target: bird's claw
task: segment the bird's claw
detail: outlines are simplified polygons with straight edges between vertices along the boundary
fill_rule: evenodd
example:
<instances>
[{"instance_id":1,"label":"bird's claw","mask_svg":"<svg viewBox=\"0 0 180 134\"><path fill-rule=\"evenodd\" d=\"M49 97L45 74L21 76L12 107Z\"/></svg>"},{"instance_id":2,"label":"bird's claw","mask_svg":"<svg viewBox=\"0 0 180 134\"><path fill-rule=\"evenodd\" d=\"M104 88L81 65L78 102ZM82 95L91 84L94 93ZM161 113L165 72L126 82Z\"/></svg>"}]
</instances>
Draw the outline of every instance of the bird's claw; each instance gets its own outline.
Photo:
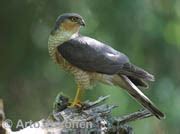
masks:
<instances>
[{"instance_id":1,"label":"bird's claw","mask_svg":"<svg viewBox=\"0 0 180 134\"><path fill-rule=\"evenodd\" d=\"M82 102L78 101L74 102L73 101L69 107L72 108L76 107L77 108L82 108L84 106Z\"/></svg>"}]
</instances>

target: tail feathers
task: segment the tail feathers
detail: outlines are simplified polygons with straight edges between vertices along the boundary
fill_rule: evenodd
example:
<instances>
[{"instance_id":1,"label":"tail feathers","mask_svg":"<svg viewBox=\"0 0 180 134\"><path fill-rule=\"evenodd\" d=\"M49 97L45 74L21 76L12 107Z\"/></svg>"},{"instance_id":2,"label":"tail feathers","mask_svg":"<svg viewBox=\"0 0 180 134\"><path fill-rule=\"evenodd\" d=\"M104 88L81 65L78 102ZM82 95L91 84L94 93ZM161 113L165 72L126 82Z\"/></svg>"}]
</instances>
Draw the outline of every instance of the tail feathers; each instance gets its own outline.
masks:
<instances>
[{"instance_id":1,"label":"tail feathers","mask_svg":"<svg viewBox=\"0 0 180 134\"><path fill-rule=\"evenodd\" d=\"M143 87L145 89L149 88L149 86L147 82L140 78L136 78L131 76L127 76L132 82L133 83L137 86L139 87Z\"/></svg>"},{"instance_id":2,"label":"tail feathers","mask_svg":"<svg viewBox=\"0 0 180 134\"><path fill-rule=\"evenodd\" d=\"M128 63L129 64L125 64L123 67L123 72L119 72L125 75L130 76L137 78L141 78L145 80L151 81L155 81L155 80L154 76L141 68L136 66L137 65L135 65Z\"/></svg>"},{"instance_id":3,"label":"tail feathers","mask_svg":"<svg viewBox=\"0 0 180 134\"><path fill-rule=\"evenodd\" d=\"M129 94L139 103L144 107L147 109L155 116L159 119L165 118L164 112L163 114L155 105L154 105L152 101L139 90L130 80L127 76L122 75L118 78L120 79L118 81L116 76L116 80L115 78L113 82L116 82L113 84L116 84L126 89Z\"/></svg>"}]
</instances>

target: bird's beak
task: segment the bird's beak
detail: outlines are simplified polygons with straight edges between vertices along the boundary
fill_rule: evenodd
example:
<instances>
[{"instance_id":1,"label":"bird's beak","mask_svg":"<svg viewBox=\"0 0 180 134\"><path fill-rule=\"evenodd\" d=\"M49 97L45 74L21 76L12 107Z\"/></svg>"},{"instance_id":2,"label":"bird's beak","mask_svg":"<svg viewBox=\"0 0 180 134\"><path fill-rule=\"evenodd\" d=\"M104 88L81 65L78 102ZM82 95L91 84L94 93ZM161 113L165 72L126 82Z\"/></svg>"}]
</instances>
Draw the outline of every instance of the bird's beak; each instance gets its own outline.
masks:
<instances>
[{"instance_id":1,"label":"bird's beak","mask_svg":"<svg viewBox=\"0 0 180 134\"><path fill-rule=\"evenodd\" d=\"M81 20L80 18L79 23L81 26L85 26L85 22L82 18Z\"/></svg>"}]
</instances>

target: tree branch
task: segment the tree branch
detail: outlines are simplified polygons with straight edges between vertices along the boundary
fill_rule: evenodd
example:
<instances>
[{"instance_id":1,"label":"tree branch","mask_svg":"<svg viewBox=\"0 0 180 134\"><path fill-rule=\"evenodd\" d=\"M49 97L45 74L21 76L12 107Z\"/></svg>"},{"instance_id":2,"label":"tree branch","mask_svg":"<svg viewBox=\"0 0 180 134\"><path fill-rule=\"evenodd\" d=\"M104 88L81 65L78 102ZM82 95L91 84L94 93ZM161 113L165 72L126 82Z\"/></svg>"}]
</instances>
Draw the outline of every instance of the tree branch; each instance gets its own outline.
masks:
<instances>
[{"instance_id":1,"label":"tree branch","mask_svg":"<svg viewBox=\"0 0 180 134\"><path fill-rule=\"evenodd\" d=\"M118 117L113 117L111 113L111 111L115 108L117 108L117 106L105 104L107 103L103 102L109 98L109 96L101 97L100 97L95 101L92 102L88 100L88 101L83 102L79 108L79 106L75 107L69 107L70 103L69 102L69 98L64 95L61 92L56 98L53 107L53 111L49 116L47 119L43 119L39 121L32 124L28 127L16 132L12 132L11 129L1 127L1 129L0 134L5 134L5 130L7 134L44 134L48 133L59 134L67 134L71 133L76 134L95 134L93 133L106 134L104 133L115 134L117 133L122 134L130 134L134 133L132 127L128 126L126 123L133 121L134 121L152 116L152 114L147 110L143 110L132 113L131 114ZM2 120L4 119L4 113L2 109L1 111L0 116ZM2 124L7 123L3 120ZM34 126L38 126L39 127L34 127Z\"/></svg>"}]
</instances>

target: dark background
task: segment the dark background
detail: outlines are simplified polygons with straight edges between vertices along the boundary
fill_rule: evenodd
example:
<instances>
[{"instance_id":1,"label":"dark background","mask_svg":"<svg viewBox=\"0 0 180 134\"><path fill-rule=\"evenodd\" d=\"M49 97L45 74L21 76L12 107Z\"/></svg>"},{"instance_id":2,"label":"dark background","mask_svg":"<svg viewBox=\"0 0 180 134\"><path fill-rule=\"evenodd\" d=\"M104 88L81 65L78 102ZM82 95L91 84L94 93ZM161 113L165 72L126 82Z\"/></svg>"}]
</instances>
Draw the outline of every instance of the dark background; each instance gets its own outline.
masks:
<instances>
[{"instance_id":1,"label":"dark background","mask_svg":"<svg viewBox=\"0 0 180 134\"><path fill-rule=\"evenodd\" d=\"M180 122L180 43L180 0L108 0L104 1L80 0L8 0L1 0L0 5L0 97L4 99L5 105L6 115L16 123L19 119L26 121L31 120L36 121L48 116L52 109L52 104L57 93L61 91L73 98L75 94L75 83L73 78L70 74L65 72L52 62L48 55L47 46L47 42L50 31L53 26L57 16L65 12L76 12L83 16L87 24L85 28L81 30L82 34L87 35L109 44L116 49L123 52L128 55L132 62L144 68L156 76L156 81L152 83L149 90L144 91L160 108L167 116L165 120L160 121L153 117L145 120L137 121L131 124L137 134L169 134L167 133L179 134L180 130L179 126ZM84 99L94 100L101 95L112 95L107 103L119 105L119 108L113 111L113 115L120 115L129 113L142 108L120 88L108 86L99 83L93 90L87 90Z\"/></svg>"}]
</instances>

